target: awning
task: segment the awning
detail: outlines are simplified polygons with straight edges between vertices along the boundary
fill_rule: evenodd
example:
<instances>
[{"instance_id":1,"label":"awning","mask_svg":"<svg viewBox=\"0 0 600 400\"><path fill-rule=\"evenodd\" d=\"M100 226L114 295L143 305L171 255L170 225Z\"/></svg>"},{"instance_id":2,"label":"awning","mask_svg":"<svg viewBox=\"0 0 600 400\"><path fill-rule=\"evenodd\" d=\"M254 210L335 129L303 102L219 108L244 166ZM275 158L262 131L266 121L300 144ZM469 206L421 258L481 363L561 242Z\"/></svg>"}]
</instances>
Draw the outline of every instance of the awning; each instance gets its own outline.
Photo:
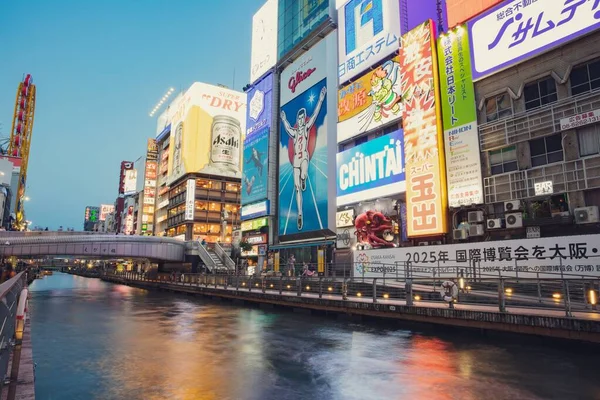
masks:
<instances>
[{"instance_id":1,"label":"awning","mask_svg":"<svg viewBox=\"0 0 600 400\"><path fill-rule=\"evenodd\" d=\"M318 241L306 242L300 241L294 242L290 242L277 245L269 246L269 250L277 250L293 248L304 247L312 247L330 245L332 245L336 242L332 240L326 240L324 241Z\"/></svg>"}]
</instances>

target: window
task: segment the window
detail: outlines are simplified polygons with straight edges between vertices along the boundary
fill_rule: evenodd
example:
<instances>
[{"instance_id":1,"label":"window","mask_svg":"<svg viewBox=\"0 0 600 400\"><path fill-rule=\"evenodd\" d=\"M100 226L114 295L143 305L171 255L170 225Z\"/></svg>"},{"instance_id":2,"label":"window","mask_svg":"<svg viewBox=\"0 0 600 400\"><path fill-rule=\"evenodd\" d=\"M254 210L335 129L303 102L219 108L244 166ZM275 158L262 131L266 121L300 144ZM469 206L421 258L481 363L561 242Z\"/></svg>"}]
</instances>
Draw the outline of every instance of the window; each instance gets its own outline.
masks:
<instances>
[{"instance_id":1,"label":"window","mask_svg":"<svg viewBox=\"0 0 600 400\"><path fill-rule=\"evenodd\" d=\"M525 85L524 89L525 107L528 110L557 101L557 96L556 81L551 77Z\"/></svg>"},{"instance_id":2,"label":"window","mask_svg":"<svg viewBox=\"0 0 600 400\"><path fill-rule=\"evenodd\" d=\"M358 146L362 144L367 142L368 141L368 137L366 136L362 136L364 137L357 138L355 141L355 146Z\"/></svg>"},{"instance_id":3,"label":"window","mask_svg":"<svg viewBox=\"0 0 600 400\"><path fill-rule=\"evenodd\" d=\"M512 103L509 94L505 93L486 99L486 121L490 122L499 119L512 115Z\"/></svg>"},{"instance_id":4,"label":"window","mask_svg":"<svg viewBox=\"0 0 600 400\"><path fill-rule=\"evenodd\" d=\"M570 76L571 92L573 96L600 88L600 59L577 67L572 70Z\"/></svg>"},{"instance_id":5,"label":"window","mask_svg":"<svg viewBox=\"0 0 600 400\"><path fill-rule=\"evenodd\" d=\"M577 130L579 146L579 152L581 157L600 153L600 133L598 125L590 125L576 129Z\"/></svg>"},{"instance_id":6,"label":"window","mask_svg":"<svg viewBox=\"0 0 600 400\"><path fill-rule=\"evenodd\" d=\"M516 146L511 146L498 150L489 152L491 171L492 175L515 171L518 169L517 159L516 154Z\"/></svg>"},{"instance_id":7,"label":"window","mask_svg":"<svg viewBox=\"0 0 600 400\"><path fill-rule=\"evenodd\" d=\"M561 134L558 134L529 141L531 155L532 167L535 167L551 163L558 162L563 160L563 152Z\"/></svg>"}]
</instances>

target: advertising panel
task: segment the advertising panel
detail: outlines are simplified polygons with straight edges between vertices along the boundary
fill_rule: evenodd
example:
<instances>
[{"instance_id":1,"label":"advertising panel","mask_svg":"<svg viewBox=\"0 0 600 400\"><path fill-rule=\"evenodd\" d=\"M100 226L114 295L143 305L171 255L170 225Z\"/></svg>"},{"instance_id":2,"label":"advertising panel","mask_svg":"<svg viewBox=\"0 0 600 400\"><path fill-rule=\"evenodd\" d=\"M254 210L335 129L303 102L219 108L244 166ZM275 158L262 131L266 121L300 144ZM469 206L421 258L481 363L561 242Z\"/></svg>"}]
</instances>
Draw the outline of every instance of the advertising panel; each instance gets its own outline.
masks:
<instances>
[{"instance_id":1,"label":"advertising panel","mask_svg":"<svg viewBox=\"0 0 600 400\"><path fill-rule=\"evenodd\" d=\"M327 153L327 40L322 40L281 73L281 115L279 161L279 234L284 235L328 229L328 181L326 172L328 162Z\"/></svg>"},{"instance_id":2,"label":"advertising panel","mask_svg":"<svg viewBox=\"0 0 600 400\"><path fill-rule=\"evenodd\" d=\"M245 205L265 199L267 197L268 173L269 129L266 128L258 134L252 136L244 142L244 172L242 180L242 204Z\"/></svg>"},{"instance_id":3,"label":"advertising panel","mask_svg":"<svg viewBox=\"0 0 600 400\"><path fill-rule=\"evenodd\" d=\"M134 163L129 161L122 161L121 164L120 168L119 189L119 195L124 195L125 191L126 171L129 170L133 169Z\"/></svg>"},{"instance_id":4,"label":"advertising panel","mask_svg":"<svg viewBox=\"0 0 600 400\"><path fill-rule=\"evenodd\" d=\"M105 221L107 216L115 210L115 206L113 205L100 204L100 221Z\"/></svg>"},{"instance_id":5,"label":"advertising panel","mask_svg":"<svg viewBox=\"0 0 600 400\"><path fill-rule=\"evenodd\" d=\"M258 203L249 204L249 205L242 206L241 211L241 219L246 220L255 218L269 214L270 208L269 200L265 200Z\"/></svg>"},{"instance_id":6,"label":"advertising panel","mask_svg":"<svg viewBox=\"0 0 600 400\"><path fill-rule=\"evenodd\" d=\"M135 169L129 169L125 171L124 188L124 195L130 195L136 193L137 179L137 170Z\"/></svg>"},{"instance_id":7,"label":"advertising panel","mask_svg":"<svg viewBox=\"0 0 600 400\"><path fill-rule=\"evenodd\" d=\"M254 220L246 221L241 222L241 230L242 232L259 230L260 228L268 226L268 220L265 216L264 218L259 218Z\"/></svg>"},{"instance_id":8,"label":"advertising panel","mask_svg":"<svg viewBox=\"0 0 600 400\"><path fill-rule=\"evenodd\" d=\"M371 278L383 277L384 271L387 276L405 276L404 266L406 262L411 262L411 272L413 277L437 277L455 279L461 270L466 278L471 278L475 273L481 278L491 277L496 278L500 276L515 278L536 278L539 272L539 278L560 277L561 270L565 278L586 276L600 277L600 258L597 254L600 250L600 235L582 235L499 241L492 241L446 245L409 247L359 251L354 251L354 276L363 276Z\"/></svg>"},{"instance_id":9,"label":"advertising panel","mask_svg":"<svg viewBox=\"0 0 600 400\"><path fill-rule=\"evenodd\" d=\"M440 75L442 113L443 117L446 167L448 191L448 198L450 207L483 203L483 193L481 163L477 125L477 114L475 100L474 86L472 80L469 49L469 40L467 31L464 26L460 26L441 36L438 41L438 59Z\"/></svg>"},{"instance_id":10,"label":"advertising panel","mask_svg":"<svg viewBox=\"0 0 600 400\"><path fill-rule=\"evenodd\" d=\"M274 75L270 74L252 87L247 93L248 105L246 119L246 139L250 139L254 135L266 129L270 130L272 121L273 91L273 85Z\"/></svg>"},{"instance_id":11,"label":"advertising panel","mask_svg":"<svg viewBox=\"0 0 600 400\"><path fill-rule=\"evenodd\" d=\"M433 21L427 21L402 37L403 45L401 50L402 70L402 92L405 99L405 108L403 118L406 171L406 185L407 219L409 223L407 229L409 237L439 235L447 232L447 198L444 156L443 131L441 124L441 112L439 102L439 87Z\"/></svg>"},{"instance_id":12,"label":"advertising panel","mask_svg":"<svg viewBox=\"0 0 600 400\"><path fill-rule=\"evenodd\" d=\"M468 25L471 42L473 77L476 80L521 62L595 30L600 27L600 1L566 0L568 1L542 0L532 1L515 0L503 2L470 21Z\"/></svg>"},{"instance_id":13,"label":"advertising panel","mask_svg":"<svg viewBox=\"0 0 600 400\"><path fill-rule=\"evenodd\" d=\"M364 132L370 131L378 127L400 119L403 112L402 94L400 84L401 77L400 70L400 58L397 56L381 65L349 84L341 88L338 92L338 123L337 128L338 134L337 139L338 143L345 141Z\"/></svg>"},{"instance_id":14,"label":"advertising panel","mask_svg":"<svg viewBox=\"0 0 600 400\"><path fill-rule=\"evenodd\" d=\"M145 167L144 186L143 193L144 191L143 202L144 206L142 214L142 221L147 223L141 227L141 232L152 231L154 219L154 207L156 199L156 195L155 194L157 185L158 165L158 151L157 140L149 138L147 142L147 149Z\"/></svg>"},{"instance_id":15,"label":"advertising panel","mask_svg":"<svg viewBox=\"0 0 600 400\"><path fill-rule=\"evenodd\" d=\"M452 27L465 22L475 16L504 0L446 0L446 4L448 19L448 26Z\"/></svg>"},{"instance_id":16,"label":"advertising panel","mask_svg":"<svg viewBox=\"0 0 600 400\"><path fill-rule=\"evenodd\" d=\"M357 238L355 234L355 227L349 227L337 228L336 237L336 248L339 249L352 248L357 242Z\"/></svg>"},{"instance_id":17,"label":"advertising panel","mask_svg":"<svg viewBox=\"0 0 600 400\"><path fill-rule=\"evenodd\" d=\"M591 111L582 113L565 118L560 118L560 129L564 131L565 130L574 129L583 126L600 122L600 109L596 109Z\"/></svg>"},{"instance_id":18,"label":"advertising panel","mask_svg":"<svg viewBox=\"0 0 600 400\"><path fill-rule=\"evenodd\" d=\"M369 141L360 145L337 154L337 207L371 199L381 198L406 191L403 134L401 129L386 135Z\"/></svg>"},{"instance_id":19,"label":"advertising panel","mask_svg":"<svg viewBox=\"0 0 600 400\"><path fill-rule=\"evenodd\" d=\"M340 83L346 82L398 50L401 33L400 24L400 4L398 0L350 0L345 5L338 9L338 71Z\"/></svg>"},{"instance_id":20,"label":"advertising panel","mask_svg":"<svg viewBox=\"0 0 600 400\"><path fill-rule=\"evenodd\" d=\"M85 210L85 222L92 222L94 223L99 221L100 219L100 208L95 206L87 206Z\"/></svg>"},{"instance_id":21,"label":"advertising panel","mask_svg":"<svg viewBox=\"0 0 600 400\"><path fill-rule=\"evenodd\" d=\"M246 94L221 87L195 82L184 95L181 104L172 117L169 154L169 172L168 185L187 173L197 172L226 177L241 178L242 143L244 139L246 115Z\"/></svg>"},{"instance_id":22,"label":"advertising panel","mask_svg":"<svg viewBox=\"0 0 600 400\"><path fill-rule=\"evenodd\" d=\"M330 0L279 0L281 3L278 9L278 33L277 37L278 43L278 57L281 58L296 45L305 38L329 16L329 4Z\"/></svg>"},{"instance_id":23,"label":"advertising panel","mask_svg":"<svg viewBox=\"0 0 600 400\"><path fill-rule=\"evenodd\" d=\"M165 111L157 118L157 125L156 136L157 138L161 137L171 129L171 122L173 118L174 114L179 108L180 105L183 100L183 94L179 93L171 102L167 107Z\"/></svg>"},{"instance_id":24,"label":"advertising panel","mask_svg":"<svg viewBox=\"0 0 600 400\"><path fill-rule=\"evenodd\" d=\"M278 0L269 0L253 15L252 32L251 61L250 82L254 82L276 64L277 58L277 27L278 5Z\"/></svg>"},{"instance_id":25,"label":"advertising panel","mask_svg":"<svg viewBox=\"0 0 600 400\"><path fill-rule=\"evenodd\" d=\"M195 179L188 179L186 183L185 211L185 221L194 221L195 205L195 193L196 183Z\"/></svg>"},{"instance_id":26,"label":"advertising panel","mask_svg":"<svg viewBox=\"0 0 600 400\"><path fill-rule=\"evenodd\" d=\"M158 148L156 140L148 137L147 142L147 147L146 160L149 161L157 161L158 159Z\"/></svg>"},{"instance_id":27,"label":"advertising panel","mask_svg":"<svg viewBox=\"0 0 600 400\"><path fill-rule=\"evenodd\" d=\"M355 212L353 208L350 209L336 212L336 228L348 227L354 225L354 222Z\"/></svg>"}]
</instances>

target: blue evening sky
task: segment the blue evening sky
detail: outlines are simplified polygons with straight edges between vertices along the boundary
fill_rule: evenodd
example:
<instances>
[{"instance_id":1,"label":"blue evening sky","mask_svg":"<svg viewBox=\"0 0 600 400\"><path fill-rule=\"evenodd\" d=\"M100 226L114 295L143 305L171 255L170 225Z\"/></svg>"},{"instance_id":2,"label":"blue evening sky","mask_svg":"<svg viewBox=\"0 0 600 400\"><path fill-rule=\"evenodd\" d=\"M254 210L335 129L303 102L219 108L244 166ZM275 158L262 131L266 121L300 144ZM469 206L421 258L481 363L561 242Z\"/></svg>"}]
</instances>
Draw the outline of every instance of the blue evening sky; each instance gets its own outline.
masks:
<instances>
[{"instance_id":1,"label":"blue evening sky","mask_svg":"<svg viewBox=\"0 0 600 400\"><path fill-rule=\"evenodd\" d=\"M34 225L82 229L85 205L113 204L117 195L119 168L121 160L134 161L145 153L146 137L154 137L157 117L149 118L148 113L171 85L177 90L186 89L195 81L226 85L240 91L249 80L249 73L252 17L265 0L32 0L27 1L2 1L0 5L0 136L8 137L10 133L16 88L24 73L31 73L37 88L36 111L29 165L26 216Z\"/></svg>"}]
</instances>

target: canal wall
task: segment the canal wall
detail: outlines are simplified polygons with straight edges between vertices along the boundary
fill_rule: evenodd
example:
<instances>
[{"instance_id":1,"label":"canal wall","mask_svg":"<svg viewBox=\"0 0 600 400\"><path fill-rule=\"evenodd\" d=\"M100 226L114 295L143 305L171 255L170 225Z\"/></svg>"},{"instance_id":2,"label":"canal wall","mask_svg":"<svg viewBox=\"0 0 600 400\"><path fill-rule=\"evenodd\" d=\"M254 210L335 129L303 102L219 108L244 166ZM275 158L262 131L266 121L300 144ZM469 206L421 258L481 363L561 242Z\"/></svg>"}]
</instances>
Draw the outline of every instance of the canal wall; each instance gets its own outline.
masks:
<instances>
[{"instance_id":1,"label":"canal wall","mask_svg":"<svg viewBox=\"0 0 600 400\"><path fill-rule=\"evenodd\" d=\"M366 301L354 301L302 296L286 296L258 291L231 290L199 286L186 286L164 282L160 282L129 280L122 277L110 276L102 276L103 280L151 290L165 290L180 293L189 294L289 308L299 310L313 311L353 316L407 321L474 329L504 332L597 343L600 343L600 320L583 319L518 313L485 311L465 309L451 309L447 307L424 307L370 302Z\"/></svg>"}]
</instances>

